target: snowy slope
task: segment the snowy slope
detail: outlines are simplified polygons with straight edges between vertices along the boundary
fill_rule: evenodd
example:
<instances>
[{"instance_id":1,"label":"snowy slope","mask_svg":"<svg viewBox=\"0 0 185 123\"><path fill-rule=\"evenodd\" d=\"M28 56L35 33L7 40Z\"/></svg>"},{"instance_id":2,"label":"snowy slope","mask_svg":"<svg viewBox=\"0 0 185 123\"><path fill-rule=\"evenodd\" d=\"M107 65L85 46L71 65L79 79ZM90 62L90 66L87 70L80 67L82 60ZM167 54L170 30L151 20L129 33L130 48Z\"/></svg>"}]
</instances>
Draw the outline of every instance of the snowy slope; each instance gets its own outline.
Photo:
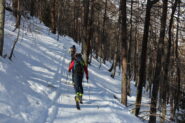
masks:
<instances>
[{"instance_id":1,"label":"snowy slope","mask_svg":"<svg viewBox=\"0 0 185 123\"><path fill-rule=\"evenodd\" d=\"M56 40L57 36L50 33L48 28L46 27L36 19L32 19L30 20L23 20L23 25L20 31L19 43L16 46L12 60L4 59L0 58L0 123L75 123L93 123L97 122L122 123L140 123L142 121L131 114L125 106L121 105L119 101L113 98L113 95L120 97L120 77L116 75L116 79L112 79L107 71L110 66L102 65L101 69L98 69L99 63L95 60L93 60L92 64L89 68L89 82L88 84L84 77L84 104L81 105L81 110L76 110L74 99L74 90L71 84L71 75L67 71L70 60L70 54L68 53L68 49L71 45L76 44L79 53L81 47L72 41L71 37L63 37L61 36L59 41ZM17 35L17 31L13 32L15 22L11 13L6 12L5 33L5 43L4 54L9 55L12 44Z\"/></svg>"}]
</instances>

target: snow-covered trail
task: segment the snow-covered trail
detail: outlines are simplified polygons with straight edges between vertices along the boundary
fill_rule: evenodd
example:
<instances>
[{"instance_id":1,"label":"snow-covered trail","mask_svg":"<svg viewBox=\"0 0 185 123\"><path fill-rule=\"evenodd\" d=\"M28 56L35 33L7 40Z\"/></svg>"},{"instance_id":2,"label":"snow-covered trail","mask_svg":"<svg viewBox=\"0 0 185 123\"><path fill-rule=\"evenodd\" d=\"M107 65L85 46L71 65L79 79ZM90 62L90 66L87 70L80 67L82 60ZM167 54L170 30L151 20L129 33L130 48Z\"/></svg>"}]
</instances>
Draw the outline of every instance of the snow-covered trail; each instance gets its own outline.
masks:
<instances>
[{"instance_id":1,"label":"snow-covered trail","mask_svg":"<svg viewBox=\"0 0 185 123\"><path fill-rule=\"evenodd\" d=\"M81 111L78 111L75 107L74 95L74 90L72 85L71 84L71 75L68 75L66 67L69 63L69 56L70 56L67 52L67 48L64 48L64 47L63 43L58 42L54 42L56 47L52 49L50 45L48 48L43 48L42 45L37 42L35 42L38 49L36 50L41 50L42 52L45 56L49 56L49 54L54 54L51 56L56 56L55 59L51 58L54 61L58 62L55 67L56 68L57 68L53 75L50 77L54 79L52 80L54 81L50 82L46 79L47 83L48 84L46 84L48 88L53 88L51 92L48 95L50 101L47 106L45 113L46 117L43 121L47 123L60 122L82 122L80 121L87 122L105 122L105 118L101 119L100 116L102 117L106 117L106 120L110 122L123 122L116 113L119 109L122 110L118 105L122 106L117 101L116 99L115 101L112 95L112 99L109 99L111 95L109 95L105 88L99 87L98 85L94 84L98 77L91 74L89 83L88 84L85 80L84 83L84 104L81 105ZM38 41L39 40L45 39L46 42L51 42L51 39L47 41L46 38L36 35ZM61 49L61 51L60 52L55 49ZM33 83L37 82L38 81L33 81ZM119 108L116 110L113 108ZM57 56L57 54L61 54Z\"/></svg>"},{"instance_id":2,"label":"snow-covered trail","mask_svg":"<svg viewBox=\"0 0 185 123\"><path fill-rule=\"evenodd\" d=\"M89 68L89 74L90 79L88 84L84 77L83 86L84 84L84 95L83 100L84 104L81 104L81 111L77 110L75 106L74 96L75 96L74 90L71 79L71 74L67 73L67 68L69 64L70 59L70 55L68 52L68 48L72 45L66 44L70 42L71 40L67 38L62 38L62 40L58 42L52 39L53 40L51 44L56 44L53 46L46 45L45 49L42 45L37 43L38 49L41 49L45 56L55 56L55 59L49 58L54 60L58 64L55 64L55 68L57 68L53 75L53 81L48 83L47 88L53 88L49 95L50 101L47 106L47 110L45 111L46 115L44 122L49 123L53 123L70 122L72 123L77 122L82 122L86 123L91 122L102 122L121 123L125 122L126 123L135 122L135 116L131 117L127 109L122 105L121 105L119 101L114 99L113 95L121 92L117 90L111 90L113 89L117 89L114 84L112 84L108 81L119 82L114 80L107 75L106 66L102 66L102 68L98 71L97 65L97 61L93 60L93 64ZM47 42L51 42L51 39L45 40L48 39L39 35L36 40L41 40L43 39ZM61 49L59 50L56 49Z\"/></svg>"},{"instance_id":3,"label":"snow-covered trail","mask_svg":"<svg viewBox=\"0 0 185 123\"><path fill-rule=\"evenodd\" d=\"M20 40L16 46L13 59L12 61L0 58L0 110L0 123L73 123L80 123L78 122L87 123L101 122L118 123L140 123L141 121L130 113L126 107L117 100L113 98L113 95L120 97L120 78L118 74L115 79L111 78L107 70L110 65L103 65L99 70L99 64L94 58L89 68L89 83L84 79L83 85L84 87L84 93L83 100L84 104L81 104L81 110L76 110L74 96L75 96L74 89L72 85L71 76L67 71L70 60L70 55L68 52L69 47L75 44L77 48L77 52L80 52L80 46L73 41L70 37L64 37L60 36L60 41L56 40L56 35L49 33L49 29L42 24L36 19L31 19L24 26L30 28L22 28L21 33ZM11 13L6 16L5 31L5 54L9 54L12 42L16 37L17 32L11 32L14 28L14 23Z\"/></svg>"},{"instance_id":4,"label":"snow-covered trail","mask_svg":"<svg viewBox=\"0 0 185 123\"><path fill-rule=\"evenodd\" d=\"M81 105L81 110L79 111L75 108L75 104L74 97L75 95L73 87L71 84L71 77L72 76L67 73L66 65L67 67L69 63L70 56L67 52L67 48L66 47L65 49L63 43L58 42L58 46L62 44L63 47L58 49L63 49L61 52L64 54L58 58L57 59L58 62L59 60L58 69L55 74L55 77L53 77L56 82L55 84L51 83L49 87L55 87L57 83L57 85L56 90L52 93L56 92L55 93L52 98L51 104L49 104L47 112L47 117L45 122L49 123L74 122L82 122L86 123L91 122L109 122L114 123L114 122L118 123L129 122L135 122L135 118L130 118L130 114L124 106L119 103L121 102L119 102L113 98L114 91L112 91L113 87L109 88L109 89L104 87L106 86L101 82L106 83L106 81L104 80L111 81L109 80L115 81L109 77L106 73L107 72L96 72L95 70L97 69L94 65L98 66L96 62L93 66L89 66L90 79L88 84L85 79L83 83L84 87L84 96L83 100L84 104ZM64 40L69 40L64 38L62 42L66 42ZM122 114L124 114L124 119L122 118ZM52 54L57 54L57 52L55 53ZM120 91L116 91L114 92L118 92ZM104 69L105 71L105 68L101 68Z\"/></svg>"}]
</instances>

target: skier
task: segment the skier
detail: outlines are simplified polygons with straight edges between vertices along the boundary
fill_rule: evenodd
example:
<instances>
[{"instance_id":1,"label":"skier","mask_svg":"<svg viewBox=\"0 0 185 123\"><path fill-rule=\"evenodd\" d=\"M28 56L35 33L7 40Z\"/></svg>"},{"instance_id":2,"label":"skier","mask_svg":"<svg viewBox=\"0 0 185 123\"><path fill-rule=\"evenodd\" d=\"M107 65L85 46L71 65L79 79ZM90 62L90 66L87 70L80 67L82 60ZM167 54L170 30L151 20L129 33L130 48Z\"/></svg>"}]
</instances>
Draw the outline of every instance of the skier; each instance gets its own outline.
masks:
<instances>
[{"instance_id":1,"label":"skier","mask_svg":"<svg viewBox=\"0 0 185 123\"><path fill-rule=\"evenodd\" d=\"M76 53L76 48L74 44L73 46L69 48L69 52L71 53L71 63L74 59L74 57Z\"/></svg>"},{"instance_id":2,"label":"skier","mask_svg":"<svg viewBox=\"0 0 185 123\"><path fill-rule=\"evenodd\" d=\"M71 45L73 46L69 48L69 52L71 55L71 59L70 63L75 59L76 49L75 45ZM73 83L74 81L74 74L72 74L72 79ZM72 70L72 73L74 72L73 68Z\"/></svg>"},{"instance_id":3,"label":"skier","mask_svg":"<svg viewBox=\"0 0 185 123\"><path fill-rule=\"evenodd\" d=\"M73 59L69 66L68 72L71 72L72 69L72 76L74 77L73 79L75 92L76 92L75 100L78 104L79 106L79 102L82 104L83 88L82 83L84 71L85 71L86 75L86 79L88 80L88 71L87 66L84 61L81 54L79 53L77 53L74 57L74 61Z\"/></svg>"}]
</instances>

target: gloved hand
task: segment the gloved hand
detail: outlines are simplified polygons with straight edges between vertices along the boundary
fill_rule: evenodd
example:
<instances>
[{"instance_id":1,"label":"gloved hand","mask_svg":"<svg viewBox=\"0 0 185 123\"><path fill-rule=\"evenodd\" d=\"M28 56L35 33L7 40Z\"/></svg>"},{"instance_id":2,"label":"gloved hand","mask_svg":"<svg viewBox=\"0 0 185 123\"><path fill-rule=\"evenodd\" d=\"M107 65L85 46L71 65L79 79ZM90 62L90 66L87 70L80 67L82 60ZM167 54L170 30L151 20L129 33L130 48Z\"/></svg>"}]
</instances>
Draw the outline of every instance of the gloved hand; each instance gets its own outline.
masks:
<instances>
[{"instance_id":1,"label":"gloved hand","mask_svg":"<svg viewBox=\"0 0 185 123\"><path fill-rule=\"evenodd\" d=\"M68 70L68 72L71 72L71 70Z\"/></svg>"},{"instance_id":2,"label":"gloved hand","mask_svg":"<svg viewBox=\"0 0 185 123\"><path fill-rule=\"evenodd\" d=\"M71 53L72 49L70 48L69 47L68 52Z\"/></svg>"},{"instance_id":3,"label":"gloved hand","mask_svg":"<svg viewBox=\"0 0 185 123\"><path fill-rule=\"evenodd\" d=\"M89 79L87 75L86 77L87 81Z\"/></svg>"}]
</instances>

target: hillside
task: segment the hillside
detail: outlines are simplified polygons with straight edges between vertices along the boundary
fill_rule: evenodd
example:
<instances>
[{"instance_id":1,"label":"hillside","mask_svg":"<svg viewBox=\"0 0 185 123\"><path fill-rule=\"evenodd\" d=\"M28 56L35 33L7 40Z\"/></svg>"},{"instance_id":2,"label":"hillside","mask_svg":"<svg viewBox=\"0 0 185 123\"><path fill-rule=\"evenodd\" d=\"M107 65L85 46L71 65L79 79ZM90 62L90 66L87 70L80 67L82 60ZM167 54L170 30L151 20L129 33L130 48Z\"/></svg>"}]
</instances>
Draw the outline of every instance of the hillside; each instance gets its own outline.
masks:
<instances>
[{"instance_id":1,"label":"hillside","mask_svg":"<svg viewBox=\"0 0 185 123\"><path fill-rule=\"evenodd\" d=\"M0 122L3 123L70 123L79 122L90 123L99 122L122 123L140 123L141 121L129 112L128 108L122 105L118 100L113 98L113 94L120 98L120 93L121 79L118 73L114 79L111 78L107 70L110 66L110 62L103 66L99 69L99 64L94 58L92 63L89 67L89 79L88 84L84 77L84 104L81 105L81 109L80 111L75 108L74 91L71 80L71 75L67 71L70 60L70 55L68 52L69 47L73 44L77 46L78 52L80 52L80 46L73 41L70 37L66 36L65 37L61 36L59 41L57 41L57 35L51 34L48 28L43 25L38 19L34 18L25 21L23 18L23 24L20 30L19 42L16 46L12 60L4 59L0 58ZM9 55L13 42L17 36L17 30L13 33L14 27L14 18L10 12L6 12L5 31L5 49L4 54Z\"/></svg>"}]
</instances>

